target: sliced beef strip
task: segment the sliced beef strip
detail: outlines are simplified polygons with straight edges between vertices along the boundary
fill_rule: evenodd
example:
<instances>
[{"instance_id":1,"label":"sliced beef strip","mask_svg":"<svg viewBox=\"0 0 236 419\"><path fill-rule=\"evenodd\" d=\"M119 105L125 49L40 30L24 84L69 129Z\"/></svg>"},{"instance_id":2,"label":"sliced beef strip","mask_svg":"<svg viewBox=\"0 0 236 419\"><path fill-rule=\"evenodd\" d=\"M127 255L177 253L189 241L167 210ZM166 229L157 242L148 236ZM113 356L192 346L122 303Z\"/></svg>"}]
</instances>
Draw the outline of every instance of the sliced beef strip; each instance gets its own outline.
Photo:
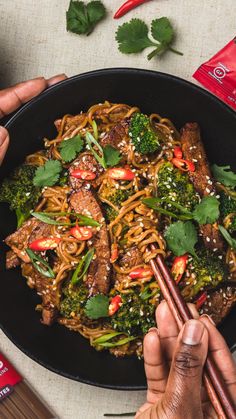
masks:
<instances>
[{"instance_id":1,"label":"sliced beef strip","mask_svg":"<svg viewBox=\"0 0 236 419\"><path fill-rule=\"evenodd\" d=\"M130 268L144 263L144 260L141 252L138 248L137 246L134 246L127 250L127 251L121 258L119 262L120 266L122 266L129 269Z\"/></svg>"},{"instance_id":2,"label":"sliced beef strip","mask_svg":"<svg viewBox=\"0 0 236 419\"><path fill-rule=\"evenodd\" d=\"M27 278L27 282L30 287L36 289L38 294L42 299L42 318L41 322L44 324L49 326L53 324L53 323L57 317L58 313L57 304L57 296L51 279L45 277L35 270L32 264L22 263L22 272L23 276Z\"/></svg>"},{"instance_id":3,"label":"sliced beef strip","mask_svg":"<svg viewBox=\"0 0 236 419\"><path fill-rule=\"evenodd\" d=\"M19 258L14 252L13 250L9 250L6 254L6 269L11 269L16 267L20 265L21 264L21 260Z\"/></svg>"},{"instance_id":4,"label":"sliced beef strip","mask_svg":"<svg viewBox=\"0 0 236 419\"><path fill-rule=\"evenodd\" d=\"M195 189L201 197L212 195L216 193L214 182L207 159L205 151L200 134L200 129L197 123L188 123L182 128L181 138L181 142L184 158L187 160L193 161L195 165L195 172L189 172L189 177L193 184ZM216 249L221 251L224 247L224 242L219 232L217 223L212 224L200 225L200 231L202 235L205 246L206 247L212 250Z\"/></svg>"},{"instance_id":5,"label":"sliced beef strip","mask_svg":"<svg viewBox=\"0 0 236 419\"><path fill-rule=\"evenodd\" d=\"M76 190L80 189L80 187L84 184L90 184L94 187L96 187L96 178L92 181L88 181L76 178L71 175L72 172L77 169L89 171L95 173L96 173L97 176L103 172L103 169L98 163L94 156L89 153L84 153L80 156L75 160L74 160L69 169L70 177L70 184L73 189Z\"/></svg>"},{"instance_id":6,"label":"sliced beef strip","mask_svg":"<svg viewBox=\"0 0 236 419\"><path fill-rule=\"evenodd\" d=\"M228 284L210 292L209 293L209 297L203 305L201 310L201 314L205 313L212 317L212 318L217 325L226 317L236 302L236 285Z\"/></svg>"},{"instance_id":7,"label":"sliced beef strip","mask_svg":"<svg viewBox=\"0 0 236 419\"><path fill-rule=\"evenodd\" d=\"M79 191L73 193L70 198L70 204L73 210L79 213L90 216L101 224L100 230L94 229L94 234L90 242L90 247L94 247L96 252L96 258L91 263L89 268L86 282L88 287L90 290L90 296L99 293L108 294L110 283L110 271L111 267L110 260L110 249L109 238L107 230L102 211L94 194L95 193L85 187L81 187Z\"/></svg>"},{"instance_id":8,"label":"sliced beef strip","mask_svg":"<svg viewBox=\"0 0 236 419\"><path fill-rule=\"evenodd\" d=\"M120 266L125 269L135 268L135 266L140 265L144 263L144 260L141 252L138 248L137 246L132 246L134 247L129 248L124 255L123 254L119 260L119 266ZM114 276L116 281L121 282L127 278L127 274L118 273L114 271L112 276Z\"/></svg>"},{"instance_id":9,"label":"sliced beef strip","mask_svg":"<svg viewBox=\"0 0 236 419\"><path fill-rule=\"evenodd\" d=\"M113 127L104 137L100 139L100 144L103 148L104 147L109 144L115 148L119 149L122 153L126 144L129 143L130 139L129 138L128 131L130 120L129 118L124 118L126 119L122 120Z\"/></svg>"},{"instance_id":10,"label":"sliced beef strip","mask_svg":"<svg viewBox=\"0 0 236 419\"><path fill-rule=\"evenodd\" d=\"M29 264L30 260L28 256L25 252L25 250L28 246L29 238L33 230L37 227L40 222L40 221L34 218L31 218L22 225L23 226L10 235L5 239L5 243L9 246L18 257L25 262Z\"/></svg>"},{"instance_id":11,"label":"sliced beef strip","mask_svg":"<svg viewBox=\"0 0 236 419\"><path fill-rule=\"evenodd\" d=\"M16 256L28 264L31 261L25 251L31 242L39 238L46 237L50 236L51 226L40 221L35 218L31 218L23 224L21 228L16 231L5 239L5 243L12 249Z\"/></svg>"}]
</instances>

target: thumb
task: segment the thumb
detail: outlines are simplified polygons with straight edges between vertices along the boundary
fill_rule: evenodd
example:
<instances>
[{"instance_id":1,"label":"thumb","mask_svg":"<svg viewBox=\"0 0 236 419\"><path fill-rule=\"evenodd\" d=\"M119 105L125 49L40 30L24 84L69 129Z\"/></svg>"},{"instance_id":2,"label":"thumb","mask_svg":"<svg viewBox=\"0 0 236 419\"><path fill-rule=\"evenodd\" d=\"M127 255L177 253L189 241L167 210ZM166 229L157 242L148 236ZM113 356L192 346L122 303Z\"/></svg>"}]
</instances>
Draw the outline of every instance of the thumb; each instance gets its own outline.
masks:
<instances>
[{"instance_id":1,"label":"thumb","mask_svg":"<svg viewBox=\"0 0 236 419\"><path fill-rule=\"evenodd\" d=\"M0 126L0 165L1 165L7 150L9 143L9 136L8 132L4 127Z\"/></svg>"},{"instance_id":2,"label":"thumb","mask_svg":"<svg viewBox=\"0 0 236 419\"><path fill-rule=\"evenodd\" d=\"M203 365L206 359L208 348L208 333L206 327L202 327L201 322L197 320L189 320L184 326L179 335L175 351L172 362L171 369L167 384L165 395L163 401L163 408L169 412L169 416L180 417L185 417L189 418L193 417L202 418L201 399L201 392Z\"/></svg>"}]
</instances>

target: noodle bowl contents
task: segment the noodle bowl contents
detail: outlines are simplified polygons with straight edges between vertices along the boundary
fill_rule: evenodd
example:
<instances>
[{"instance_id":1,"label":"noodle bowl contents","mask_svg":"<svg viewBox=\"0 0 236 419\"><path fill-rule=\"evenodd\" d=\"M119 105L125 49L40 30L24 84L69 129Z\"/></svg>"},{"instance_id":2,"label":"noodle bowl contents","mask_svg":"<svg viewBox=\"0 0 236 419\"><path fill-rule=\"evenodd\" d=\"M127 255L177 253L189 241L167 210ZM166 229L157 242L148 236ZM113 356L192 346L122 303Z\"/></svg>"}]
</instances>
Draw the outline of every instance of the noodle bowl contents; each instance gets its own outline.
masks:
<instances>
[{"instance_id":1,"label":"noodle bowl contents","mask_svg":"<svg viewBox=\"0 0 236 419\"><path fill-rule=\"evenodd\" d=\"M74 116L66 115L54 122L58 133L56 139L44 139L45 148L26 157L25 162L8 178L3 181L0 190L0 202L8 202L17 215L17 230L4 240L10 248L6 258L6 269L20 266L30 288L35 289L41 300L36 308L41 314L42 323L49 326L56 322L82 334L96 350L106 349L116 356L132 355L142 356L142 342L144 334L155 324L155 308L163 299L149 263L158 254L162 254L186 300L194 302L201 313L208 313L217 324L226 316L236 301L236 209L235 174L228 168L215 165L210 169L200 136L200 129L196 123L187 123L179 133L171 121L155 113L147 116L137 108L124 104L113 104L106 101Z\"/></svg>"}]
</instances>

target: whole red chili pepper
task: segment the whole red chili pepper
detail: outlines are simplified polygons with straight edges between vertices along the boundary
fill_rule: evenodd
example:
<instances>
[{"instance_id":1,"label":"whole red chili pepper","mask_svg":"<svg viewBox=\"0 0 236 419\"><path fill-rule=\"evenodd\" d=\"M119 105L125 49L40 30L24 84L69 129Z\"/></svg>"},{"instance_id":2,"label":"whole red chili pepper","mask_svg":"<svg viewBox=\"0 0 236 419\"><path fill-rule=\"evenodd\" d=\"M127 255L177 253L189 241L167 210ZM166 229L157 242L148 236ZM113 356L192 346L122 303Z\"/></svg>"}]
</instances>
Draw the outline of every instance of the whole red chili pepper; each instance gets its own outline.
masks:
<instances>
[{"instance_id":1,"label":"whole red chili pepper","mask_svg":"<svg viewBox=\"0 0 236 419\"><path fill-rule=\"evenodd\" d=\"M177 146L175 146L173 152L175 157L181 159L183 155L181 147Z\"/></svg>"},{"instance_id":2,"label":"whole red chili pepper","mask_svg":"<svg viewBox=\"0 0 236 419\"><path fill-rule=\"evenodd\" d=\"M92 229L88 227L82 226L78 226L78 225L76 226L71 228L70 230L70 234L78 240L83 241L88 240L93 236Z\"/></svg>"},{"instance_id":3,"label":"whole red chili pepper","mask_svg":"<svg viewBox=\"0 0 236 419\"><path fill-rule=\"evenodd\" d=\"M120 308L122 304L122 300L120 295L116 295L116 296L112 298L110 303L109 305L108 312L109 316L112 316L116 311Z\"/></svg>"},{"instance_id":4,"label":"whole red chili pepper","mask_svg":"<svg viewBox=\"0 0 236 419\"><path fill-rule=\"evenodd\" d=\"M196 308L199 310L205 302L207 299L207 293L205 290L198 298L195 302Z\"/></svg>"},{"instance_id":5,"label":"whole red chili pepper","mask_svg":"<svg viewBox=\"0 0 236 419\"><path fill-rule=\"evenodd\" d=\"M144 278L151 277L153 276L153 272L151 268L147 267L148 268L142 268L140 267L135 269L129 273L129 277L132 279Z\"/></svg>"},{"instance_id":6,"label":"whole red chili pepper","mask_svg":"<svg viewBox=\"0 0 236 419\"><path fill-rule=\"evenodd\" d=\"M188 254L184 254L186 255L180 256L175 258L172 266L171 271L176 282L178 284L182 277L186 269L188 257Z\"/></svg>"},{"instance_id":7,"label":"whole red chili pepper","mask_svg":"<svg viewBox=\"0 0 236 419\"><path fill-rule=\"evenodd\" d=\"M92 180L96 178L96 173L90 171L78 169L76 169L71 172L71 176L72 176L79 179L88 180Z\"/></svg>"},{"instance_id":8,"label":"whole red chili pepper","mask_svg":"<svg viewBox=\"0 0 236 419\"><path fill-rule=\"evenodd\" d=\"M54 237L50 238L44 237L46 238L41 238L34 241L29 244L29 248L32 250L37 251L44 251L56 248L61 240L60 238Z\"/></svg>"},{"instance_id":9,"label":"whole red chili pepper","mask_svg":"<svg viewBox=\"0 0 236 419\"><path fill-rule=\"evenodd\" d=\"M121 17L127 13L131 10L144 3L151 0L128 0L118 9L114 16L115 19L117 19Z\"/></svg>"},{"instance_id":10,"label":"whole red chili pepper","mask_svg":"<svg viewBox=\"0 0 236 419\"><path fill-rule=\"evenodd\" d=\"M193 162L191 161L178 158L173 158L172 161L173 164L182 171L187 172L187 171L194 172L195 170L195 166Z\"/></svg>"}]
</instances>

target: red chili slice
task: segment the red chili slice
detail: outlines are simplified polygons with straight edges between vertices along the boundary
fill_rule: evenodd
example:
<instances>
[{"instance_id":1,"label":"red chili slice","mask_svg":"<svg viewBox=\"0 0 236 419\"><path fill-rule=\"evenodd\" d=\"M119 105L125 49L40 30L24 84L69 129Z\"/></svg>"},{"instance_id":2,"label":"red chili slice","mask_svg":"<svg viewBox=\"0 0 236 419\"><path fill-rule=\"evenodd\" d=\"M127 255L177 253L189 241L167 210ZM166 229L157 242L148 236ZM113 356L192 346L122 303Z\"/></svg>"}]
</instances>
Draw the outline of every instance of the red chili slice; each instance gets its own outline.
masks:
<instances>
[{"instance_id":1,"label":"red chili slice","mask_svg":"<svg viewBox=\"0 0 236 419\"><path fill-rule=\"evenodd\" d=\"M113 263L117 260L119 254L118 247L117 243L113 243L111 247L111 255L110 262Z\"/></svg>"},{"instance_id":2,"label":"red chili slice","mask_svg":"<svg viewBox=\"0 0 236 419\"><path fill-rule=\"evenodd\" d=\"M182 171L187 172L187 171L194 172L195 170L195 166L193 162L191 161L178 158L174 158L173 157L172 162L176 167Z\"/></svg>"},{"instance_id":3,"label":"red chili slice","mask_svg":"<svg viewBox=\"0 0 236 419\"><path fill-rule=\"evenodd\" d=\"M111 316L116 313L121 306L122 304L122 300L120 295L116 295L116 296L112 298L110 303L109 306L108 310L109 316Z\"/></svg>"},{"instance_id":4,"label":"red chili slice","mask_svg":"<svg viewBox=\"0 0 236 419\"><path fill-rule=\"evenodd\" d=\"M195 302L196 308L199 310L205 302L207 299L207 293L205 290L198 298Z\"/></svg>"},{"instance_id":5,"label":"red chili slice","mask_svg":"<svg viewBox=\"0 0 236 419\"><path fill-rule=\"evenodd\" d=\"M185 254L185 255L178 257L175 258L173 263L171 271L175 280L177 284L179 283L186 269L188 258L188 254Z\"/></svg>"},{"instance_id":6,"label":"red chili slice","mask_svg":"<svg viewBox=\"0 0 236 419\"><path fill-rule=\"evenodd\" d=\"M142 267L135 269L129 273L129 277L132 279L144 278L151 277L153 276L153 272L151 268L147 267L148 268L140 268Z\"/></svg>"},{"instance_id":7,"label":"red chili slice","mask_svg":"<svg viewBox=\"0 0 236 419\"><path fill-rule=\"evenodd\" d=\"M93 236L92 229L88 227L82 226L76 226L70 229L70 234L78 240L83 241L88 240Z\"/></svg>"},{"instance_id":8,"label":"red chili slice","mask_svg":"<svg viewBox=\"0 0 236 419\"><path fill-rule=\"evenodd\" d=\"M183 154L182 151L181 147L177 146L175 146L173 152L175 157L179 159L182 159Z\"/></svg>"},{"instance_id":9,"label":"red chili slice","mask_svg":"<svg viewBox=\"0 0 236 419\"><path fill-rule=\"evenodd\" d=\"M56 237L52 238L50 238L44 237L46 238L41 238L34 241L29 244L29 248L32 250L37 251L44 251L56 248L61 240L61 239Z\"/></svg>"},{"instance_id":10,"label":"red chili slice","mask_svg":"<svg viewBox=\"0 0 236 419\"><path fill-rule=\"evenodd\" d=\"M108 176L113 179L118 180L133 180L135 176L135 174L128 166L125 168L113 168L108 170Z\"/></svg>"},{"instance_id":11,"label":"red chili slice","mask_svg":"<svg viewBox=\"0 0 236 419\"><path fill-rule=\"evenodd\" d=\"M86 180L92 180L96 178L96 173L94 172L88 171L86 170L76 169L71 172L71 176L72 176L79 179Z\"/></svg>"}]
</instances>

